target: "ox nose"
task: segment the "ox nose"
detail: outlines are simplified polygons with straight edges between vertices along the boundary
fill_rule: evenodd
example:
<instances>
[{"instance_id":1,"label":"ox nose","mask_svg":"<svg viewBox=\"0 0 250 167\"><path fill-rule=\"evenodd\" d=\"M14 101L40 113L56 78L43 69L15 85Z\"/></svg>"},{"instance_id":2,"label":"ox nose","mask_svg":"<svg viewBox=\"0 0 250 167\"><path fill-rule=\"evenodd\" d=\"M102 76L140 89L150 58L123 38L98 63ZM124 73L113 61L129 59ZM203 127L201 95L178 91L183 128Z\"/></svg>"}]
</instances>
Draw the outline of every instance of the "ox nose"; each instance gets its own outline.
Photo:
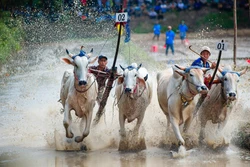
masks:
<instances>
[{"instance_id":1,"label":"ox nose","mask_svg":"<svg viewBox=\"0 0 250 167\"><path fill-rule=\"evenodd\" d=\"M202 91L203 90L207 90L207 87L205 86L201 86Z\"/></svg>"},{"instance_id":2,"label":"ox nose","mask_svg":"<svg viewBox=\"0 0 250 167\"><path fill-rule=\"evenodd\" d=\"M82 85L86 85L88 83L85 81L79 81L79 85L82 86Z\"/></svg>"},{"instance_id":3,"label":"ox nose","mask_svg":"<svg viewBox=\"0 0 250 167\"><path fill-rule=\"evenodd\" d=\"M131 89L130 88L126 88L125 91L127 93L131 92Z\"/></svg>"},{"instance_id":4,"label":"ox nose","mask_svg":"<svg viewBox=\"0 0 250 167\"><path fill-rule=\"evenodd\" d=\"M236 97L236 93L229 93L229 97Z\"/></svg>"}]
</instances>

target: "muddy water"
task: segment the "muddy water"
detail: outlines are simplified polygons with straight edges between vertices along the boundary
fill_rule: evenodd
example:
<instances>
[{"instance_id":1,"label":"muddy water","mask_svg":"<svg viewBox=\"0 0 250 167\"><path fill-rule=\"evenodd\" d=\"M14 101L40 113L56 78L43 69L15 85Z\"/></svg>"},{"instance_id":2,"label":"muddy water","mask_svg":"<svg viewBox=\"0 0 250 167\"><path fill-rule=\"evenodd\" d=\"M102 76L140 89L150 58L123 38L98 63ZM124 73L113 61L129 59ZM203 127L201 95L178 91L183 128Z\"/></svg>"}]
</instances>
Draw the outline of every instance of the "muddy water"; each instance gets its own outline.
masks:
<instances>
[{"instance_id":1,"label":"muddy water","mask_svg":"<svg viewBox=\"0 0 250 167\"><path fill-rule=\"evenodd\" d=\"M228 166L249 166L250 162L250 154L248 151L239 149L231 144L226 148L219 150L215 150L197 146L187 151L189 156L182 158L173 158L168 144L175 143L175 138L172 131L166 131L167 124L166 119L159 107L156 95L154 92L152 101L145 114L143 124L140 131L141 137L145 139L147 149L142 151L119 152L118 149L120 139L119 134L119 128L117 108L115 104L114 89L112 89L107 105L106 112L100 123L96 127L92 127L90 134L83 143L87 146L88 151L80 151L82 144L77 144L72 140L64 138L64 131L62 121L64 116L60 113L61 105L58 101L59 97L61 78L64 70L72 67L61 62L60 58L66 56L65 51L65 47L74 53L78 53L79 47L83 41L66 42L62 42L39 46L34 46L22 52L18 60L13 61L8 67L5 66L3 70L4 77L0 79L0 114L0 166L6 166L10 167L17 166L49 166L53 167L70 166L119 166L123 167L134 166ZM235 129L241 124L249 120L249 91L248 93L250 76L248 73L240 80L239 87L241 94L241 101L236 112L232 113L229 121L223 132L224 137L229 143ZM176 62L186 65L196 56L192 55L186 55L186 48L179 45L176 46L176 55L169 58L164 55L164 50L160 49L158 53L149 53L156 60L155 64L164 62L167 67ZM109 57L109 67L113 61L112 58L115 52L112 46L115 46L115 41L107 41L103 50L101 49L105 42L88 42L84 41L86 50L94 46L94 52L97 56L100 51ZM212 124L208 132L208 140L216 145L221 142L221 136L213 135L212 131L215 127ZM250 50L245 46L250 46L250 41L247 39L242 39L242 44L239 50L241 56L246 57ZM199 126L195 119L190 131L190 138L197 142ZM79 134L79 120L73 114L74 132ZM119 55L118 64L127 65ZM126 125L128 132L133 128L134 123ZM149 73L155 79L156 72L162 69L158 69ZM199 46L202 41L191 41L194 45ZM239 62L240 66L246 66L245 61L241 59ZM207 40L206 44L212 44L216 40ZM149 50L149 44L145 44L145 51ZM231 61L223 60L224 64L231 63ZM156 82L153 89L156 93ZM96 105L94 114L98 109ZM231 42L232 38L227 40ZM232 54L230 50L228 54Z\"/></svg>"}]
</instances>

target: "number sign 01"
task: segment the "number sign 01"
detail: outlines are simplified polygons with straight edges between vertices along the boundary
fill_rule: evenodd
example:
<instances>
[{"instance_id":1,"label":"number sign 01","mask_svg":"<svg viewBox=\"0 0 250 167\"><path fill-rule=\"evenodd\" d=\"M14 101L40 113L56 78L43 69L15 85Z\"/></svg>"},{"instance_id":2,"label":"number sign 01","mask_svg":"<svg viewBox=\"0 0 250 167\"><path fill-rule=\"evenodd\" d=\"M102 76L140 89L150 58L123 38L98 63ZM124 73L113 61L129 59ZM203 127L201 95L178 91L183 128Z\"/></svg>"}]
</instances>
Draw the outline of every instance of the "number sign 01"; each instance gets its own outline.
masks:
<instances>
[{"instance_id":1,"label":"number sign 01","mask_svg":"<svg viewBox=\"0 0 250 167\"><path fill-rule=\"evenodd\" d=\"M127 22L127 12L123 12L125 13L116 13L116 22Z\"/></svg>"},{"instance_id":2,"label":"number sign 01","mask_svg":"<svg viewBox=\"0 0 250 167\"><path fill-rule=\"evenodd\" d=\"M217 50L226 51L227 50L227 46L226 43L223 42L223 39L222 42L218 43L216 47Z\"/></svg>"}]
</instances>

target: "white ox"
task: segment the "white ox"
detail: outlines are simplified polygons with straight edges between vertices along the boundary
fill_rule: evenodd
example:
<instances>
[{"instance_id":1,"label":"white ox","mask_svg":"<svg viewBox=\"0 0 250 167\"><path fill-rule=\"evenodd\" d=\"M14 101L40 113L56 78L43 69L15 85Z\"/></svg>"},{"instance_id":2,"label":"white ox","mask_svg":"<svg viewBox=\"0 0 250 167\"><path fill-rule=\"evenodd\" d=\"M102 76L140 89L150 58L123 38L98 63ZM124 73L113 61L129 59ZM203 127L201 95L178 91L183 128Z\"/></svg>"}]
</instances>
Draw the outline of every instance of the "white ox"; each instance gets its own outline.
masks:
<instances>
[{"instance_id":1,"label":"white ox","mask_svg":"<svg viewBox=\"0 0 250 167\"><path fill-rule=\"evenodd\" d=\"M209 69L205 68L195 67L184 68L177 65L175 65L171 68L163 71L157 74L157 84L158 82L157 91L158 101L160 106L167 118L168 122L168 128L171 124L174 132L179 144L184 145L186 144L182 136L180 131L179 126L184 123L183 132L187 132L193 118L193 113L195 106L194 97L199 93L203 94L207 93L208 89L204 83L204 79L203 74Z\"/></svg>"},{"instance_id":2,"label":"white ox","mask_svg":"<svg viewBox=\"0 0 250 167\"><path fill-rule=\"evenodd\" d=\"M63 124L65 128L66 132L66 138L73 138L74 135L71 129L72 118L71 115L71 110L75 110L75 115L82 119L85 123L85 127L83 131L81 136L77 136L75 139L76 142L82 142L85 137L87 137L90 131L90 127L92 118L93 108L94 108L97 95L97 85L95 77L92 74L88 73L89 55L81 56L78 55L74 56L66 50L71 59L63 58L62 60L66 63L74 66L74 70L69 70L65 71L62 79L60 96L64 111L64 117Z\"/></svg>"},{"instance_id":3,"label":"white ox","mask_svg":"<svg viewBox=\"0 0 250 167\"><path fill-rule=\"evenodd\" d=\"M235 105L237 101L239 94L238 96L237 84L239 81L239 77L246 73L247 69L247 68L239 72L232 71L231 67L225 67L221 73L217 73L218 78L215 80L219 80L220 84L213 84L207 96L201 105L198 111L200 122L201 120L201 126L199 140L202 144L205 137L205 127L208 120L211 120L213 124L219 124L219 130L222 130L226 124L230 113L236 105Z\"/></svg>"},{"instance_id":4,"label":"white ox","mask_svg":"<svg viewBox=\"0 0 250 167\"><path fill-rule=\"evenodd\" d=\"M146 69L142 67L141 69L141 64L137 67L137 63L134 63L126 68L121 67L123 71L123 76L119 77L117 83L118 81L118 83L116 87L116 94L119 111L120 134L123 138L124 137L126 136L125 127L125 120L127 119L128 123L132 122L133 120L137 119L137 123L134 129L134 133L138 134L140 126L143 120L146 109L150 103L152 98L152 86Z\"/></svg>"}]
</instances>

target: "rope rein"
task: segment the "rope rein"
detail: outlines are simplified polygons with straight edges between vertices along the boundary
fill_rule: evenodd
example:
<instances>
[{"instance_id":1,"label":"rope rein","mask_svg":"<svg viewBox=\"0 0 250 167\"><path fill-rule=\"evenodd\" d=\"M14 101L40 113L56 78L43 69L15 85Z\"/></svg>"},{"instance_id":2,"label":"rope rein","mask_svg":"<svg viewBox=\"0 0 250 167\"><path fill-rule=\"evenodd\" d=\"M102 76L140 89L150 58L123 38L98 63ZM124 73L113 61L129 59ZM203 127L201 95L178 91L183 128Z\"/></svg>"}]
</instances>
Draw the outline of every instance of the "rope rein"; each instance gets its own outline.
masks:
<instances>
[{"instance_id":1,"label":"rope rein","mask_svg":"<svg viewBox=\"0 0 250 167\"><path fill-rule=\"evenodd\" d=\"M95 82L96 81L96 77L94 80L87 89L82 90L78 90L76 87L76 82L74 82L74 86L77 92L82 93L84 93L88 91L92 86ZM89 77L88 78L92 77L92 75ZM75 80L77 80L76 78Z\"/></svg>"},{"instance_id":2,"label":"rope rein","mask_svg":"<svg viewBox=\"0 0 250 167\"><path fill-rule=\"evenodd\" d=\"M144 92L146 88L146 86L144 86L144 88L140 94L135 98L132 99L136 100L141 97ZM124 92L124 87L123 85L123 90L116 104L114 105L118 105L118 103L119 103L121 99L124 94L125 90ZM137 90L138 83L136 84L136 88ZM134 94L137 92L133 93Z\"/></svg>"}]
</instances>

